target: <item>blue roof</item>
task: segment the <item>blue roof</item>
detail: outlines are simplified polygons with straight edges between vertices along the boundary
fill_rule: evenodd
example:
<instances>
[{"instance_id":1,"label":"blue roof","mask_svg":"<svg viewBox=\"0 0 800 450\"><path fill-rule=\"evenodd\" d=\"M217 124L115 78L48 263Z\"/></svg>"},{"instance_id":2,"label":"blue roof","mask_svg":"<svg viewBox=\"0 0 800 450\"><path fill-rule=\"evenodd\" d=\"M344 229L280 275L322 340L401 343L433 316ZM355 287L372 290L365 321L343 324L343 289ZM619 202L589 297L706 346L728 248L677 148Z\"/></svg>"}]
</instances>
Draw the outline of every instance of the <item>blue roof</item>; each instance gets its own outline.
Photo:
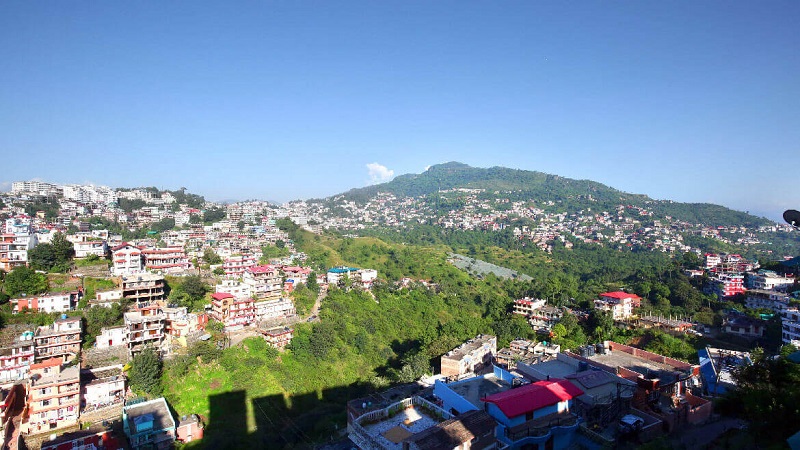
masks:
<instances>
[{"instance_id":1,"label":"blue roof","mask_svg":"<svg viewBox=\"0 0 800 450\"><path fill-rule=\"evenodd\" d=\"M336 267L328 270L329 273L337 273L339 274L353 272L360 270L356 268L344 267Z\"/></svg>"},{"instance_id":2,"label":"blue roof","mask_svg":"<svg viewBox=\"0 0 800 450\"><path fill-rule=\"evenodd\" d=\"M698 351L700 366L700 372L705 382L710 394L721 395L725 393L728 389L722 384L717 385L717 379L716 374L712 365L712 361L706 349L704 348Z\"/></svg>"}]
</instances>

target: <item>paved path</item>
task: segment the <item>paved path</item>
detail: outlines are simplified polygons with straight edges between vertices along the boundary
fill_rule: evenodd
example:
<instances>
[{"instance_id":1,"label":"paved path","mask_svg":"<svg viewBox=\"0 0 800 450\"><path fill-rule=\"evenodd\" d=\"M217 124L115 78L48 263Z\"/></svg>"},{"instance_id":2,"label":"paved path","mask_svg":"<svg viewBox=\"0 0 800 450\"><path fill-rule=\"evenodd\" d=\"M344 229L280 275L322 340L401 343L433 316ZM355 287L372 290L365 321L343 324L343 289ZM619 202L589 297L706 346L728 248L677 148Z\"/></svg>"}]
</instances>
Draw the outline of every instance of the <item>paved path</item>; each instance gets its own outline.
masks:
<instances>
[{"instance_id":1,"label":"paved path","mask_svg":"<svg viewBox=\"0 0 800 450\"><path fill-rule=\"evenodd\" d=\"M723 419L703 425L685 429L679 436L672 440L673 448L697 449L706 447L726 431L734 428L738 428L747 425L745 421L733 418L721 418Z\"/></svg>"}]
</instances>

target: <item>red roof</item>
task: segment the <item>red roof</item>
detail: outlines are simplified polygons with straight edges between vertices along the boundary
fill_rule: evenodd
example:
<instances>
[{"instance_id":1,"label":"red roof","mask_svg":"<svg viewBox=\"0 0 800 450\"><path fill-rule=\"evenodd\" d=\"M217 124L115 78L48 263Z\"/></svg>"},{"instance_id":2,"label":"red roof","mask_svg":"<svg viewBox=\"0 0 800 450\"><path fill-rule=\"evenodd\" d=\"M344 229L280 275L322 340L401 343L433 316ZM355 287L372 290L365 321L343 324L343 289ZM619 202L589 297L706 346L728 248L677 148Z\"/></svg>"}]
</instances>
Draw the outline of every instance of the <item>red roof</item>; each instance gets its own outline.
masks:
<instances>
[{"instance_id":1,"label":"red roof","mask_svg":"<svg viewBox=\"0 0 800 450\"><path fill-rule=\"evenodd\" d=\"M545 381L541 381L517 388L511 389L483 398L482 401L495 404L507 418L512 418L577 397L584 393L581 389L564 379L552 379Z\"/></svg>"},{"instance_id":2,"label":"red roof","mask_svg":"<svg viewBox=\"0 0 800 450\"><path fill-rule=\"evenodd\" d=\"M228 293L215 293L211 294L211 297L216 300L222 300L227 298L231 298L235 297L232 294Z\"/></svg>"},{"instance_id":3,"label":"red roof","mask_svg":"<svg viewBox=\"0 0 800 450\"><path fill-rule=\"evenodd\" d=\"M600 297L608 297L618 299L632 298L636 299L640 298L637 295L621 291L617 291L615 292L609 292L600 294Z\"/></svg>"},{"instance_id":4,"label":"red roof","mask_svg":"<svg viewBox=\"0 0 800 450\"><path fill-rule=\"evenodd\" d=\"M119 245L112 248L111 251L114 252L115 252L124 248L130 245L129 243L125 242L124 242Z\"/></svg>"},{"instance_id":5,"label":"red roof","mask_svg":"<svg viewBox=\"0 0 800 450\"><path fill-rule=\"evenodd\" d=\"M274 272L275 270L274 266L270 265L260 265L256 266L248 267L247 270L248 271L252 273L265 273Z\"/></svg>"},{"instance_id":6,"label":"red roof","mask_svg":"<svg viewBox=\"0 0 800 450\"><path fill-rule=\"evenodd\" d=\"M50 367L54 367L59 366L63 363L62 359L54 357L37 364L32 364L30 367L31 370L36 369L40 369Z\"/></svg>"}]
</instances>

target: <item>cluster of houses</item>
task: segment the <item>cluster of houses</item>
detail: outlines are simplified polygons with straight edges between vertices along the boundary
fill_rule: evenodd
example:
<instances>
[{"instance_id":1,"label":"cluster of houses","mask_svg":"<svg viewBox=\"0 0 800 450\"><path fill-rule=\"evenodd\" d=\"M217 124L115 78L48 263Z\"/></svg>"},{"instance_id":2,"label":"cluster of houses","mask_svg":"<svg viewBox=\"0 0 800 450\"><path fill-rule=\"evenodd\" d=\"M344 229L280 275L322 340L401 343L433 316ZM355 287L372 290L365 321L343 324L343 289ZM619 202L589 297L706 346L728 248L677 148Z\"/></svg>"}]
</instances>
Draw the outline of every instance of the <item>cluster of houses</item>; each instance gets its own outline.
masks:
<instances>
[{"instance_id":1,"label":"cluster of houses","mask_svg":"<svg viewBox=\"0 0 800 450\"><path fill-rule=\"evenodd\" d=\"M349 402L347 408L349 439L359 449L520 448L544 449L589 448L612 448L627 439L650 440L666 433L679 432L689 426L708 422L712 413L712 402L703 395L707 390L698 366L610 341L582 347L573 352L557 350L547 352L542 348L538 358L506 364L499 356L513 349L497 349L495 336L480 335L441 357L441 372L408 396L399 396L394 390ZM532 343L515 342L518 351L527 352Z\"/></svg>"},{"instance_id":2,"label":"cluster of houses","mask_svg":"<svg viewBox=\"0 0 800 450\"><path fill-rule=\"evenodd\" d=\"M653 210L646 207L624 204L617 205L613 210L601 211L590 208L573 213L561 212L557 201L516 201L517 192L488 192L484 189L456 188L437 192L437 201L424 196L414 197L381 192L363 201L355 201L342 196L335 197L328 202L294 201L283 206L287 214L311 218L325 228L357 231L373 226L403 227L410 223L425 223L432 217L438 217L437 224L444 228L472 230L503 231L512 220L521 218L531 221L532 225L512 228L515 237L550 252L557 241L570 248L573 240L610 246L616 248L640 248L672 253L700 252L683 241L686 234L712 238L726 243L745 246L758 244L764 240L763 234L791 230L787 225L776 224L757 228L710 226L703 224L694 224L667 217L663 219L654 218ZM597 201L590 194L575 199L590 203Z\"/></svg>"}]
</instances>

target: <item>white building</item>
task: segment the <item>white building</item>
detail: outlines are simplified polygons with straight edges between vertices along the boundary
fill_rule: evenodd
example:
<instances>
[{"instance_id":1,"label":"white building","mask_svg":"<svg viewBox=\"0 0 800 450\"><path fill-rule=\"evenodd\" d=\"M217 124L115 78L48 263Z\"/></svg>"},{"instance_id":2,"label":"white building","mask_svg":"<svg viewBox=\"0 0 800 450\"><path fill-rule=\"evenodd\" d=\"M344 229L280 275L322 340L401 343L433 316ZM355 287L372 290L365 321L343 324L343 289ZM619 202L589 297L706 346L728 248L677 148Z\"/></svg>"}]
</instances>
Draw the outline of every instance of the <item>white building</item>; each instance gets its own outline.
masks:
<instances>
[{"instance_id":1,"label":"white building","mask_svg":"<svg viewBox=\"0 0 800 450\"><path fill-rule=\"evenodd\" d=\"M792 277L780 276L775 272L762 270L754 274L752 273L748 274L746 281L747 281L747 287L751 289L774 290L785 291L793 286L795 279Z\"/></svg>"},{"instance_id":2,"label":"white building","mask_svg":"<svg viewBox=\"0 0 800 450\"><path fill-rule=\"evenodd\" d=\"M280 271L275 266L269 265L260 265L247 268L243 275L243 282L250 287L250 295L254 298L258 299L265 298L280 298L283 287L282 277Z\"/></svg>"},{"instance_id":3,"label":"white building","mask_svg":"<svg viewBox=\"0 0 800 450\"><path fill-rule=\"evenodd\" d=\"M286 317L295 314L295 307L291 299L285 298L279 298L279 299L256 302L254 303L255 309L256 321L263 321L276 319Z\"/></svg>"},{"instance_id":4,"label":"white building","mask_svg":"<svg viewBox=\"0 0 800 450\"><path fill-rule=\"evenodd\" d=\"M116 276L139 274L144 271L144 265L143 258L141 254L141 249L126 242L123 243L111 249L112 255L112 273Z\"/></svg>"},{"instance_id":5,"label":"white building","mask_svg":"<svg viewBox=\"0 0 800 450\"><path fill-rule=\"evenodd\" d=\"M77 304L83 296L82 292L76 291L71 292L45 294L38 296L33 296L11 299L10 302L12 306L12 314L17 314L27 309L33 311L50 313L55 312L64 312L74 310Z\"/></svg>"},{"instance_id":6,"label":"white building","mask_svg":"<svg viewBox=\"0 0 800 450\"><path fill-rule=\"evenodd\" d=\"M782 322L782 341L786 344L792 344L800 348L800 311L796 308L791 308L781 312Z\"/></svg>"},{"instance_id":7,"label":"white building","mask_svg":"<svg viewBox=\"0 0 800 450\"><path fill-rule=\"evenodd\" d=\"M251 296L251 286L240 281L229 279L225 279L215 286L215 292L220 293L231 294L234 298L239 299L247 298Z\"/></svg>"},{"instance_id":8,"label":"white building","mask_svg":"<svg viewBox=\"0 0 800 450\"><path fill-rule=\"evenodd\" d=\"M614 320L623 320L629 318L633 315L633 307L640 307L641 298L634 294L619 291L615 292L609 292L600 294L600 298L594 301L595 308L601 310L610 312Z\"/></svg>"}]
</instances>

